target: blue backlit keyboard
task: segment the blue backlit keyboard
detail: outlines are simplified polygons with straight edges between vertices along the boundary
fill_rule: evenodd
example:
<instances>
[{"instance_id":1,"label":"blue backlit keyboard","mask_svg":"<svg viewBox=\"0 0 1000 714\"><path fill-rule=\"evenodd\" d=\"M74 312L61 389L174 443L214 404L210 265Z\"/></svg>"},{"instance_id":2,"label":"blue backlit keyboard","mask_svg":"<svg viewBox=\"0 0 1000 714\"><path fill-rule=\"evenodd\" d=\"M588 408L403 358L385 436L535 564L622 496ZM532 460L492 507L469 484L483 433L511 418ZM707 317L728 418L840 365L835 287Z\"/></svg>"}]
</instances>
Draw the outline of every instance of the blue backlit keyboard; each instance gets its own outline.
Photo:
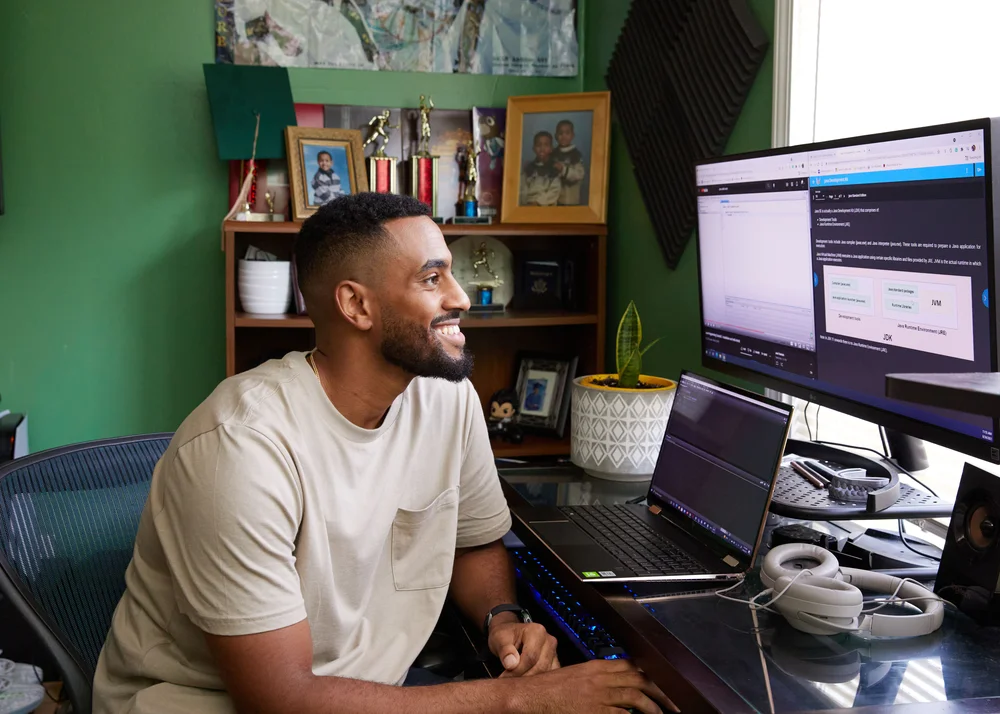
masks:
<instances>
[{"instance_id":1,"label":"blue backlit keyboard","mask_svg":"<svg viewBox=\"0 0 1000 714\"><path fill-rule=\"evenodd\" d=\"M566 636L588 659L620 659L627 658L625 651L594 617L590 615L570 592L550 570L526 548L510 549L518 576L529 587L535 599L555 621Z\"/></svg>"}]
</instances>

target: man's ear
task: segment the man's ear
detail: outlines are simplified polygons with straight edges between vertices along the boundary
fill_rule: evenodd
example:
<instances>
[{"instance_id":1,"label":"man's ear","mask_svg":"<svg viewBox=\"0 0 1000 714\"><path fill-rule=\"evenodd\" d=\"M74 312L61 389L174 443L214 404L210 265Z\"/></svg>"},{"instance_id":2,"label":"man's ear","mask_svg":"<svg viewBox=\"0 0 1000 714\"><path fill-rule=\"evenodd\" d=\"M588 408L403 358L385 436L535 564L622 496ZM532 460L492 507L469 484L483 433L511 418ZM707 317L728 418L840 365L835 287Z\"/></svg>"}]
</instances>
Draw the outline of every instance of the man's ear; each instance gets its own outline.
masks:
<instances>
[{"instance_id":1,"label":"man's ear","mask_svg":"<svg viewBox=\"0 0 1000 714\"><path fill-rule=\"evenodd\" d=\"M338 284L335 293L335 300L336 306L341 315L352 325L361 330L368 331L374 326L373 303L373 298L369 289L362 284L351 280L345 280Z\"/></svg>"}]
</instances>

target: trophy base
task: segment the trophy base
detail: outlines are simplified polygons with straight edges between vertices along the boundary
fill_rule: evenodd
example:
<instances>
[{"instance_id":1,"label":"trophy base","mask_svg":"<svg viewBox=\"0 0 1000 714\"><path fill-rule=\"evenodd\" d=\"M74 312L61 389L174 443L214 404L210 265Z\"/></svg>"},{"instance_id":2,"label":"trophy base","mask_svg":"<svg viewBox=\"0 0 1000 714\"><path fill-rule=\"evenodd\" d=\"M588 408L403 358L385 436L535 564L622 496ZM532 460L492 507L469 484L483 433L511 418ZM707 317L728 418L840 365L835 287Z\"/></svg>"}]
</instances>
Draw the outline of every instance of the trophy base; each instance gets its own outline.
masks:
<instances>
[{"instance_id":1,"label":"trophy base","mask_svg":"<svg viewBox=\"0 0 1000 714\"><path fill-rule=\"evenodd\" d=\"M482 305L479 304L471 305L468 311L471 315L480 315L501 314L505 312L505 306L502 304L492 304Z\"/></svg>"},{"instance_id":2,"label":"trophy base","mask_svg":"<svg viewBox=\"0 0 1000 714\"><path fill-rule=\"evenodd\" d=\"M437 216L437 208L438 194L437 190L439 157L435 156L415 156L410 156L410 194L430 207L432 216Z\"/></svg>"},{"instance_id":3,"label":"trophy base","mask_svg":"<svg viewBox=\"0 0 1000 714\"><path fill-rule=\"evenodd\" d=\"M280 214L276 214L252 212L241 212L235 216L235 220L245 222L284 222L284 216Z\"/></svg>"},{"instance_id":4,"label":"trophy base","mask_svg":"<svg viewBox=\"0 0 1000 714\"><path fill-rule=\"evenodd\" d=\"M492 224L493 220L492 216L457 216L452 219L452 224L479 225L487 225Z\"/></svg>"},{"instance_id":5,"label":"trophy base","mask_svg":"<svg viewBox=\"0 0 1000 714\"><path fill-rule=\"evenodd\" d=\"M439 216L431 216L431 219L436 223L440 225L444 225L447 221L445 217Z\"/></svg>"},{"instance_id":6,"label":"trophy base","mask_svg":"<svg viewBox=\"0 0 1000 714\"><path fill-rule=\"evenodd\" d=\"M397 162L394 157L380 157L372 156L367 158L367 162L369 185L369 191L379 193L398 193Z\"/></svg>"}]
</instances>

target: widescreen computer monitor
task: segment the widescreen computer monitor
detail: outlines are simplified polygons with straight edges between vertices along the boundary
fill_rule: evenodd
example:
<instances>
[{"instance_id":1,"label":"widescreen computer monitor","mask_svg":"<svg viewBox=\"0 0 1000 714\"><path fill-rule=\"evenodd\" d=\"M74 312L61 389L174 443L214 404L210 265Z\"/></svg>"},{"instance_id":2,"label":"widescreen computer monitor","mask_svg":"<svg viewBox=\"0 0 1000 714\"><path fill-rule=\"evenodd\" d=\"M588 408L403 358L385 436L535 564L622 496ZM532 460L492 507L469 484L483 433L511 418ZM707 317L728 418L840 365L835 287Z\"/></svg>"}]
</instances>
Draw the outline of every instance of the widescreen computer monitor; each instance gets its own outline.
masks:
<instances>
[{"instance_id":1,"label":"widescreen computer monitor","mask_svg":"<svg viewBox=\"0 0 1000 714\"><path fill-rule=\"evenodd\" d=\"M997 370L992 120L986 119L765 151L698 162L695 168L698 215L698 257L703 364L992 462L999 462L997 419L919 406L885 398L886 373L988 372Z\"/></svg>"}]
</instances>

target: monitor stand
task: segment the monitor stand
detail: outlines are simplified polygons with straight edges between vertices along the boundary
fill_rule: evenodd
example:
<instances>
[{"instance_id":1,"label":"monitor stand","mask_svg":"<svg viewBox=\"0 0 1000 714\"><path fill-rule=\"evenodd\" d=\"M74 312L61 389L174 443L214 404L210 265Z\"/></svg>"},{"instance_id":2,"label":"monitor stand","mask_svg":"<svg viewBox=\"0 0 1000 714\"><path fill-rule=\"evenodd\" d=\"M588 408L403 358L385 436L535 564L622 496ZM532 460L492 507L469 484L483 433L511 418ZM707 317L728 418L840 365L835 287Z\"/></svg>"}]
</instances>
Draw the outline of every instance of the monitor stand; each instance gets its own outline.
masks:
<instances>
[{"instance_id":1,"label":"monitor stand","mask_svg":"<svg viewBox=\"0 0 1000 714\"><path fill-rule=\"evenodd\" d=\"M923 441L902 432L882 427L884 432L888 446L889 457L907 471L921 471L930 467Z\"/></svg>"}]
</instances>

